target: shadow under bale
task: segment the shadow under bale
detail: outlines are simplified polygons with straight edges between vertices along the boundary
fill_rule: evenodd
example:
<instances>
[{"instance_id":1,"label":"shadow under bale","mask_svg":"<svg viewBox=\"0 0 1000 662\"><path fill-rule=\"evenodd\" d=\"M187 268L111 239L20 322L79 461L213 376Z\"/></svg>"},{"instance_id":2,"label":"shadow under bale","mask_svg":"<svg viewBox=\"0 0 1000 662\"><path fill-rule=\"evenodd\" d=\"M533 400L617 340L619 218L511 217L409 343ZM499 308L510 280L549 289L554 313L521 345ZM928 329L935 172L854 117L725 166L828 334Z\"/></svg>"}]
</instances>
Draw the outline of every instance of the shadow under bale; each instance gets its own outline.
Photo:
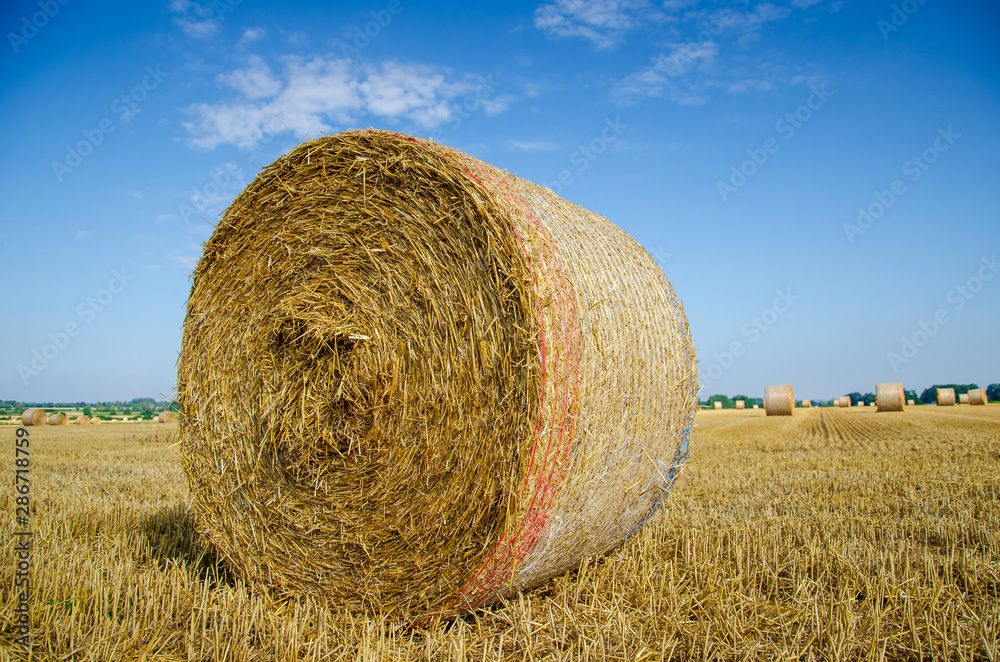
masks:
<instances>
[{"instance_id":1,"label":"shadow under bale","mask_svg":"<svg viewBox=\"0 0 1000 662\"><path fill-rule=\"evenodd\" d=\"M148 542L150 557L162 567L172 564L181 563L192 569L201 580L208 579L212 584L232 586L234 582L230 571L224 561L220 560L216 552L197 532L193 512L184 504L177 505L163 508L139 522L139 528Z\"/></svg>"}]
</instances>

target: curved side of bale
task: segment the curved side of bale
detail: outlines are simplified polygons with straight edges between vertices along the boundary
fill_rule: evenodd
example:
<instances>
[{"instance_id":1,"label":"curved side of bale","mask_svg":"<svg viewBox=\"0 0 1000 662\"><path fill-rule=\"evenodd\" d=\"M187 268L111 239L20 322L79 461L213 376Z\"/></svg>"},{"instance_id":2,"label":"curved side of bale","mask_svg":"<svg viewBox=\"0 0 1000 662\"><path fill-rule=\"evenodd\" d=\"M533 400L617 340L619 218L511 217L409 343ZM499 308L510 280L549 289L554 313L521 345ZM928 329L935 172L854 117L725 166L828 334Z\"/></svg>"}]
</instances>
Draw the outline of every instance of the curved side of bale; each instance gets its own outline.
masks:
<instances>
[{"instance_id":1,"label":"curved side of bale","mask_svg":"<svg viewBox=\"0 0 1000 662\"><path fill-rule=\"evenodd\" d=\"M695 356L682 306L657 263L622 229L544 189L441 145L386 132L360 131L306 142L262 171L224 213L195 271L178 368L181 447L200 529L241 577L289 593L311 593L334 599L352 610L368 609L410 618L459 613L538 584L627 539L661 505L683 461L697 403Z\"/></svg>"},{"instance_id":2,"label":"curved side of bale","mask_svg":"<svg viewBox=\"0 0 1000 662\"><path fill-rule=\"evenodd\" d=\"M953 388L938 388L936 391L936 400L938 406L954 406L956 402L955 392Z\"/></svg>"},{"instance_id":3,"label":"curved side of bale","mask_svg":"<svg viewBox=\"0 0 1000 662\"><path fill-rule=\"evenodd\" d=\"M971 390L968 393L970 405L986 405L988 402L988 398L984 389L979 388Z\"/></svg>"},{"instance_id":4,"label":"curved side of bale","mask_svg":"<svg viewBox=\"0 0 1000 662\"><path fill-rule=\"evenodd\" d=\"M170 411L164 411L160 412L156 418L156 422L165 424L170 423L175 423L177 419L176 415Z\"/></svg>"},{"instance_id":5,"label":"curved side of bale","mask_svg":"<svg viewBox=\"0 0 1000 662\"><path fill-rule=\"evenodd\" d=\"M778 415L792 415L795 407L794 393L791 385L779 385L777 386L769 386L765 388L764 404L767 416Z\"/></svg>"},{"instance_id":6,"label":"curved side of bale","mask_svg":"<svg viewBox=\"0 0 1000 662\"><path fill-rule=\"evenodd\" d=\"M24 426L38 426L45 425L48 418L45 410L38 408L27 408L21 414L21 421Z\"/></svg>"},{"instance_id":7,"label":"curved side of bale","mask_svg":"<svg viewBox=\"0 0 1000 662\"><path fill-rule=\"evenodd\" d=\"M746 402L743 400L736 400L735 403L735 408L739 410L743 410L746 406Z\"/></svg>"},{"instance_id":8,"label":"curved side of bale","mask_svg":"<svg viewBox=\"0 0 1000 662\"><path fill-rule=\"evenodd\" d=\"M902 383L881 383L876 386L876 404L878 412L899 411L904 411L905 393Z\"/></svg>"},{"instance_id":9,"label":"curved side of bale","mask_svg":"<svg viewBox=\"0 0 1000 662\"><path fill-rule=\"evenodd\" d=\"M85 415L81 415L76 417L73 424L80 425L90 425L91 421L90 417Z\"/></svg>"}]
</instances>

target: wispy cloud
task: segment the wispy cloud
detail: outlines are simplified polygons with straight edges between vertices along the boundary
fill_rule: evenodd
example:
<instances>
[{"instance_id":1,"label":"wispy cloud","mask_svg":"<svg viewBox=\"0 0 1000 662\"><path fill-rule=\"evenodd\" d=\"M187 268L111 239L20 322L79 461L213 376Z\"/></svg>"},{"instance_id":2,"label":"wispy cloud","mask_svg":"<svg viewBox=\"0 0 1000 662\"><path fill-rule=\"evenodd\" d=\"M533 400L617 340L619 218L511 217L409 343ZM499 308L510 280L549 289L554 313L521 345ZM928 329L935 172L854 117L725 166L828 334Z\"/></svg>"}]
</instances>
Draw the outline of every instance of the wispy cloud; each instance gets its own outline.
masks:
<instances>
[{"instance_id":1,"label":"wispy cloud","mask_svg":"<svg viewBox=\"0 0 1000 662\"><path fill-rule=\"evenodd\" d=\"M539 140L509 140L508 145L513 148L520 151L551 151L559 148L559 144L553 141Z\"/></svg>"},{"instance_id":2,"label":"wispy cloud","mask_svg":"<svg viewBox=\"0 0 1000 662\"><path fill-rule=\"evenodd\" d=\"M202 4L188 0L172 0L168 6L168 11L174 14L173 23L182 29L187 36L198 39L210 39L218 34L220 30L219 17L211 4Z\"/></svg>"},{"instance_id":3,"label":"wispy cloud","mask_svg":"<svg viewBox=\"0 0 1000 662\"><path fill-rule=\"evenodd\" d=\"M247 44L257 41L265 36L266 32L265 28L258 26L253 27L245 30L240 40L240 43Z\"/></svg>"},{"instance_id":4,"label":"wispy cloud","mask_svg":"<svg viewBox=\"0 0 1000 662\"><path fill-rule=\"evenodd\" d=\"M306 58L289 56L281 59L281 72L276 74L262 58L252 56L245 67L218 76L217 83L237 93L234 98L226 102L193 104L186 110L193 119L183 124L190 134L189 145L209 149L225 143L246 147L258 141L275 118L280 118L281 131L299 136L332 132L335 125L356 124L367 115L385 119L406 121L423 128L433 128L450 120L454 114L456 97L471 93L479 83L471 77L456 77L447 70L429 66L388 61L377 64L358 63L346 59ZM502 95L481 101L486 115L502 113L516 97Z\"/></svg>"},{"instance_id":5,"label":"wispy cloud","mask_svg":"<svg viewBox=\"0 0 1000 662\"><path fill-rule=\"evenodd\" d=\"M555 2L540 5L535 11L534 24L537 29L561 37L578 37L590 40L598 50L612 50L623 42L625 34L646 24L668 20L668 15L652 6L649 0L555 0Z\"/></svg>"},{"instance_id":6,"label":"wispy cloud","mask_svg":"<svg viewBox=\"0 0 1000 662\"><path fill-rule=\"evenodd\" d=\"M91 231L80 230L76 232L75 237L76 240L81 240L87 236L91 234Z\"/></svg>"},{"instance_id":7,"label":"wispy cloud","mask_svg":"<svg viewBox=\"0 0 1000 662\"><path fill-rule=\"evenodd\" d=\"M683 105L700 104L707 100L703 93L705 85L703 81L691 80L688 73L709 66L713 63L718 53L717 45L713 42L673 44L669 50L654 57L650 65L626 77L613 86L613 97L616 102L624 104L634 103L647 96L671 99Z\"/></svg>"}]
</instances>

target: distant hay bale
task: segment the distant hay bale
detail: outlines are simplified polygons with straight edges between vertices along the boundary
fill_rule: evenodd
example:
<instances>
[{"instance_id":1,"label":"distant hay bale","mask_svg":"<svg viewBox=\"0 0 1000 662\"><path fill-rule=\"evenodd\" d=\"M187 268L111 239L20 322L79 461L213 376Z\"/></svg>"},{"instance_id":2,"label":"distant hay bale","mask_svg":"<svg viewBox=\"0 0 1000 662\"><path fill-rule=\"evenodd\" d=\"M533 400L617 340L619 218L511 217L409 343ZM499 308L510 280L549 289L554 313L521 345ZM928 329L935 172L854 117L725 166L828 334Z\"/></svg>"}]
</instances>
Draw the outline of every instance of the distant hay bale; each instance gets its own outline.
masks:
<instances>
[{"instance_id":1,"label":"distant hay bale","mask_svg":"<svg viewBox=\"0 0 1000 662\"><path fill-rule=\"evenodd\" d=\"M969 405L984 405L988 404L988 398L985 390L980 388L971 390L968 393Z\"/></svg>"},{"instance_id":2,"label":"distant hay bale","mask_svg":"<svg viewBox=\"0 0 1000 662\"><path fill-rule=\"evenodd\" d=\"M753 409L759 409L759 405L757 404L753 404Z\"/></svg>"},{"instance_id":3,"label":"distant hay bale","mask_svg":"<svg viewBox=\"0 0 1000 662\"><path fill-rule=\"evenodd\" d=\"M65 414L57 412L49 415L48 418L48 425L68 425L69 423L68 417Z\"/></svg>"},{"instance_id":4,"label":"distant hay bale","mask_svg":"<svg viewBox=\"0 0 1000 662\"><path fill-rule=\"evenodd\" d=\"M74 424L79 425L90 425L91 421L90 417L85 415L80 415L75 418Z\"/></svg>"},{"instance_id":5,"label":"distant hay bale","mask_svg":"<svg viewBox=\"0 0 1000 662\"><path fill-rule=\"evenodd\" d=\"M914 399L908 399L907 401L907 405L910 406L914 406L915 404L915 403Z\"/></svg>"},{"instance_id":6,"label":"distant hay bale","mask_svg":"<svg viewBox=\"0 0 1000 662\"><path fill-rule=\"evenodd\" d=\"M155 420L156 422L166 424L170 423L174 423L178 420L176 416L172 411L164 411L159 413Z\"/></svg>"},{"instance_id":7,"label":"distant hay bale","mask_svg":"<svg viewBox=\"0 0 1000 662\"><path fill-rule=\"evenodd\" d=\"M736 400L735 403L735 408L739 410L741 410L745 409L746 404L744 400Z\"/></svg>"},{"instance_id":8,"label":"distant hay bale","mask_svg":"<svg viewBox=\"0 0 1000 662\"><path fill-rule=\"evenodd\" d=\"M793 390L791 385L779 385L777 386L769 386L765 388L764 405L767 416L778 415L792 415L795 405Z\"/></svg>"},{"instance_id":9,"label":"distant hay bale","mask_svg":"<svg viewBox=\"0 0 1000 662\"><path fill-rule=\"evenodd\" d=\"M937 406L954 406L956 401L954 388L938 388L936 391Z\"/></svg>"},{"instance_id":10,"label":"distant hay bale","mask_svg":"<svg viewBox=\"0 0 1000 662\"><path fill-rule=\"evenodd\" d=\"M875 403L879 412L904 411L905 392L902 383L881 383L876 385L876 399Z\"/></svg>"},{"instance_id":11,"label":"distant hay bale","mask_svg":"<svg viewBox=\"0 0 1000 662\"><path fill-rule=\"evenodd\" d=\"M539 584L622 542L659 508L684 458L698 402L695 357L683 309L657 262L620 228L544 189L440 144L369 129L326 137L301 145L262 170L224 213L195 270L178 367L181 449L199 529L241 579L285 593L318 595L352 611L370 609L409 620L465 612Z\"/></svg>"},{"instance_id":12,"label":"distant hay bale","mask_svg":"<svg viewBox=\"0 0 1000 662\"><path fill-rule=\"evenodd\" d=\"M101 419L95 416L91 418L90 423L93 425L98 425L102 423Z\"/></svg>"},{"instance_id":13,"label":"distant hay bale","mask_svg":"<svg viewBox=\"0 0 1000 662\"><path fill-rule=\"evenodd\" d=\"M24 426L40 426L45 425L48 419L47 413L44 409L36 408L27 408L21 414L21 421Z\"/></svg>"},{"instance_id":14,"label":"distant hay bale","mask_svg":"<svg viewBox=\"0 0 1000 662\"><path fill-rule=\"evenodd\" d=\"M811 400L802 400L802 408L811 408L812 404Z\"/></svg>"},{"instance_id":15,"label":"distant hay bale","mask_svg":"<svg viewBox=\"0 0 1000 662\"><path fill-rule=\"evenodd\" d=\"M841 396L839 399L839 406L843 408L849 408L851 405L851 401L850 396Z\"/></svg>"},{"instance_id":16,"label":"distant hay bale","mask_svg":"<svg viewBox=\"0 0 1000 662\"><path fill-rule=\"evenodd\" d=\"M964 393L959 395L959 403L962 404L969 404L970 401L968 393Z\"/></svg>"},{"instance_id":17,"label":"distant hay bale","mask_svg":"<svg viewBox=\"0 0 1000 662\"><path fill-rule=\"evenodd\" d=\"M713 403L714 409L719 410L723 408L723 403L720 401L716 401Z\"/></svg>"}]
</instances>

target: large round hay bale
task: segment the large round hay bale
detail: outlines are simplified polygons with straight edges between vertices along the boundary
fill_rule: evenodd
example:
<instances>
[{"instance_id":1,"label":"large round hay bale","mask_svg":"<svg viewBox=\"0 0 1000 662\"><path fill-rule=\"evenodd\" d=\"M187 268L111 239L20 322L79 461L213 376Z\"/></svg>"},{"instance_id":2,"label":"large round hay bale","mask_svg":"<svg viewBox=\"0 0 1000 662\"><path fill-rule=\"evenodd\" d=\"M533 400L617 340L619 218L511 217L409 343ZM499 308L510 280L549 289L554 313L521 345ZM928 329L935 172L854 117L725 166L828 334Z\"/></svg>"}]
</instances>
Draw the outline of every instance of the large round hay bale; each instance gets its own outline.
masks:
<instances>
[{"instance_id":1,"label":"large round hay bale","mask_svg":"<svg viewBox=\"0 0 1000 662\"><path fill-rule=\"evenodd\" d=\"M21 412L21 421L24 426L38 426L45 425L48 419L47 413L44 409L36 408L28 408Z\"/></svg>"},{"instance_id":2,"label":"large round hay bale","mask_svg":"<svg viewBox=\"0 0 1000 662\"><path fill-rule=\"evenodd\" d=\"M765 390L764 403L765 410L767 416L778 415L792 415L795 405L793 390L791 385L779 385L777 386L767 386Z\"/></svg>"},{"instance_id":3,"label":"large round hay bale","mask_svg":"<svg viewBox=\"0 0 1000 662\"><path fill-rule=\"evenodd\" d=\"M413 618L459 613L541 583L628 538L659 508L683 460L698 401L694 351L683 309L658 264L624 230L546 190L449 148L403 135L367 130L306 142L264 169L226 210L194 273L178 368L183 463L191 484L198 526L240 577L287 592L322 595L346 606Z\"/></svg>"},{"instance_id":4,"label":"large round hay bale","mask_svg":"<svg viewBox=\"0 0 1000 662\"><path fill-rule=\"evenodd\" d=\"M176 415L170 411L161 411L154 420L158 423L166 424L171 423L175 423L177 419Z\"/></svg>"},{"instance_id":5,"label":"large round hay bale","mask_svg":"<svg viewBox=\"0 0 1000 662\"><path fill-rule=\"evenodd\" d=\"M79 425L90 425L91 421L90 417L85 415L80 415L75 418L74 424Z\"/></svg>"},{"instance_id":6,"label":"large round hay bale","mask_svg":"<svg viewBox=\"0 0 1000 662\"><path fill-rule=\"evenodd\" d=\"M739 410L741 410L745 409L746 404L744 400L736 400L735 403L735 408Z\"/></svg>"},{"instance_id":7,"label":"large round hay bale","mask_svg":"<svg viewBox=\"0 0 1000 662\"><path fill-rule=\"evenodd\" d=\"M68 417L64 414L60 412L56 412L48 416L48 425L68 425L69 423Z\"/></svg>"},{"instance_id":8,"label":"large round hay bale","mask_svg":"<svg viewBox=\"0 0 1000 662\"><path fill-rule=\"evenodd\" d=\"M715 410L719 410L723 409L723 403L720 401L714 401L713 406Z\"/></svg>"},{"instance_id":9,"label":"large round hay bale","mask_svg":"<svg viewBox=\"0 0 1000 662\"><path fill-rule=\"evenodd\" d=\"M96 416L92 416L90 422L93 425L98 425L102 423L101 419Z\"/></svg>"},{"instance_id":10,"label":"large round hay bale","mask_svg":"<svg viewBox=\"0 0 1000 662\"><path fill-rule=\"evenodd\" d=\"M812 404L811 400L802 400L801 405L802 408L811 408Z\"/></svg>"},{"instance_id":11,"label":"large round hay bale","mask_svg":"<svg viewBox=\"0 0 1000 662\"><path fill-rule=\"evenodd\" d=\"M902 383L881 383L876 385L876 399L875 404L879 412L900 411L904 410L905 393Z\"/></svg>"},{"instance_id":12,"label":"large round hay bale","mask_svg":"<svg viewBox=\"0 0 1000 662\"><path fill-rule=\"evenodd\" d=\"M988 398L985 390L980 388L968 391L969 405L986 405L988 402Z\"/></svg>"},{"instance_id":13,"label":"large round hay bale","mask_svg":"<svg viewBox=\"0 0 1000 662\"><path fill-rule=\"evenodd\" d=\"M841 396L839 399L839 406L843 408L847 408L851 407L851 401L850 396Z\"/></svg>"},{"instance_id":14,"label":"large round hay bale","mask_svg":"<svg viewBox=\"0 0 1000 662\"><path fill-rule=\"evenodd\" d=\"M953 388L938 388L936 391L937 406L954 406L956 401L955 392Z\"/></svg>"},{"instance_id":15,"label":"large round hay bale","mask_svg":"<svg viewBox=\"0 0 1000 662\"><path fill-rule=\"evenodd\" d=\"M961 393L963 394L959 394L959 404L969 404L969 394L967 393Z\"/></svg>"}]
</instances>

